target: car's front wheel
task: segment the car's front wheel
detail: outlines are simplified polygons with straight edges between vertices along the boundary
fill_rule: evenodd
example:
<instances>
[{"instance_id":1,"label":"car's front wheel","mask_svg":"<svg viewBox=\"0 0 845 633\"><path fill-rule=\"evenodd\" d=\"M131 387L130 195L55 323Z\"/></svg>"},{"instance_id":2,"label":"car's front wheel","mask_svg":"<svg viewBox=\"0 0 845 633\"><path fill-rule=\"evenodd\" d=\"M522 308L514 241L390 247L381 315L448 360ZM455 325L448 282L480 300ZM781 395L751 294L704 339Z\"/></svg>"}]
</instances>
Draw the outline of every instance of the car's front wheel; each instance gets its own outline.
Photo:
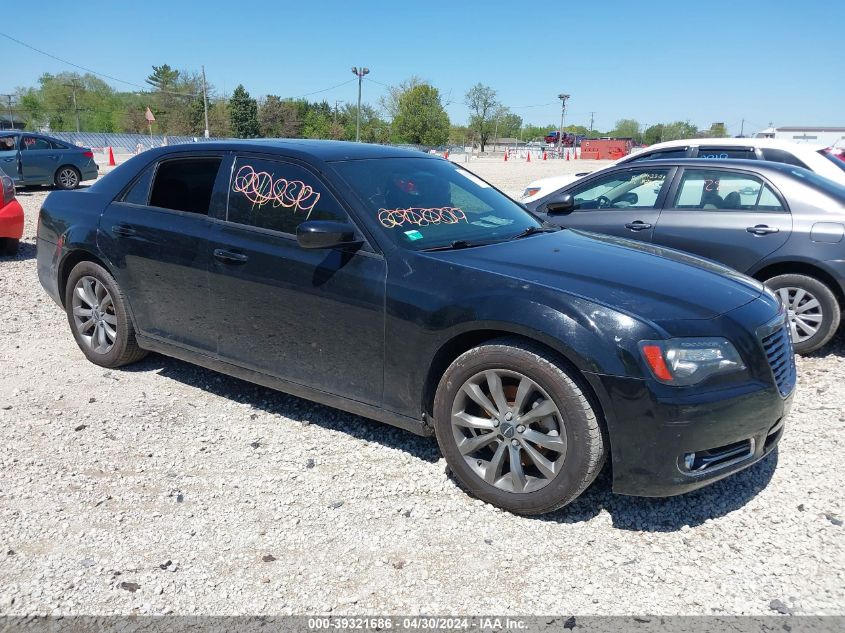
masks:
<instances>
[{"instance_id":1,"label":"car's front wheel","mask_svg":"<svg viewBox=\"0 0 845 633\"><path fill-rule=\"evenodd\" d=\"M841 308L835 295L828 286L814 277L798 274L785 274L773 277L765 281L766 286L773 290L787 311L787 318L791 331L795 351L800 354L807 354L820 348L832 338L839 327L841 316Z\"/></svg>"},{"instance_id":2,"label":"car's front wheel","mask_svg":"<svg viewBox=\"0 0 845 633\"><path fill-rule=\"evenodd\" d=\"M140 360L148 353L137 345L133 324L128 313L125 298L117 283L108 271L94 262L85 261L76 265L70 273L65 290L65 309L74 338L82 351L91 362L104 367L114 368Z\"/></svg>"},{"instance_id":3,"label":"car's front wheel","mask_svg":"<svg viewBox=\"0 0 845 633\"><path fill-rule=\"evenodd\" d=\"M605 445L596 412L568 369L543 349L518 339L505 338L495 340L470 350L456 359L442 377L435 397L434 424L439 446L451 469L462 484L477 497L499 507L520 514L538 514L552 511L569 503L584 491L598 474L605 459Z\"/></svg>"},{"instance_id":4,"label":"car's front wheel","mask_svg":"<svg viewBox=\"0 0 845 633\"><path fill-rule=\"evenodd\" d=\"M69 190L76 189L79 185L81 181L81 175L78 169L72 166L64 166L57 170L54 181L55 186L60 189Z\"/></svg>"}]
</instances>

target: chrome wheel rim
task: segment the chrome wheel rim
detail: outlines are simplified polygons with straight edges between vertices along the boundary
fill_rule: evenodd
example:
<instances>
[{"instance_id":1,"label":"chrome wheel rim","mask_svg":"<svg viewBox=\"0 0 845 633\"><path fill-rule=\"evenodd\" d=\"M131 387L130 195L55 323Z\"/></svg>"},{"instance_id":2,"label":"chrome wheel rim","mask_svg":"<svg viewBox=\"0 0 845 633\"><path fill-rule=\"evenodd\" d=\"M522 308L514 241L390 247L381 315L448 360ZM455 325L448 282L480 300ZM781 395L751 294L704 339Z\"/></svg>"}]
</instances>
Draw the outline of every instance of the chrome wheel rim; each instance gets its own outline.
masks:
<instances>
[{"instance_id":1,"label":"chrome wheel rim","mask_svg":"<svg viewBox=\"0 0 845 633\"><path fill-rule=\"evenodd\" d=\"M784 287L776 291L779 299L787 311L787 318L790 328L793 342L802 342L808 340L818 332L824 317L821 305L817 298L805 289L796 287Z\"/></svg>"},{"instance_id":2,"label":"chrome wheel rim","mask_svg":"<svg viewBox=\"0 0 845 633\"><path fill-rule=\"evenodd\" d=\"M452 409L451 424L454 440L467 465L485 482L507 492L526 493L537 491L549 484L559 473L565 460L567 443L563 418L557 406L546 391L530 378L516 371L493 369L476 374L464 383L455 398Z\"/></svg>"},{"instance_id":3,"label":"chrome wheel rim","mask_svg":"<svg viewBox=\"0 0 845 633\"><path fill-rule=\"evenodd\" d=\"M113 348L117 336L116 331L117 319L112 298L105 285L96 278L89 276L83 276L77 283L73 291L72 310L74 326L82 342L92 351L99 354L106 354Z\"/></svg>"},{"instance_id":4,"label":"chrome wheel rim","mask_svg":"<svg viewBox=\"0 0 845 633\"><path fill-rule=\"evenodd\" d=\"M72 188L76 186L78 182L77 176L75 171L69 168L62 170L59 174L59 181L63 187L68 188Z\"/></svg>"}]
</instances>

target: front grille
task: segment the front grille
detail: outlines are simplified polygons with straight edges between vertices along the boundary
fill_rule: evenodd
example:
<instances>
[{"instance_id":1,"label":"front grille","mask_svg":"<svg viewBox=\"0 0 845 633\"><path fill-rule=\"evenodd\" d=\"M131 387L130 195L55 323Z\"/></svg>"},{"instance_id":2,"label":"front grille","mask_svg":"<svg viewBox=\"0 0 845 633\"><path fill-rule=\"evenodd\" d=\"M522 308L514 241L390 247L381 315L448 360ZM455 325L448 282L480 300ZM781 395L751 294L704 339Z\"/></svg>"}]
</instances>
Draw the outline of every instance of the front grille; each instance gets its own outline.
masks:
<instances>
[{"instance_id":1,"label":"front grille","mask_svg":"<svg viewBox=\"0 0 845 633\"><path fill-rule=\"evenodd\" d=\"M761 342L767 357L777 387L782 396L787 396L794 388L796 381L796 369L790 331L788 326L785 322L771 333L761 338Z\"/></svg>"}]
</instances>

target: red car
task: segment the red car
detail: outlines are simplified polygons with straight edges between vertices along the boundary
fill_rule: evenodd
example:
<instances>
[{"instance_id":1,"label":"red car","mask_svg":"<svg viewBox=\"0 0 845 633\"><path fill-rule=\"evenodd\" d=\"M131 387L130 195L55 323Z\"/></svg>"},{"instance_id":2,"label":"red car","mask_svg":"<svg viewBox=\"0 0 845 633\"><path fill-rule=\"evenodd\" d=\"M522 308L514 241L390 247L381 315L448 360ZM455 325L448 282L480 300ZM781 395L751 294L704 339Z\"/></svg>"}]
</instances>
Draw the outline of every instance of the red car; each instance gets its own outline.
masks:
<instances>
[{"instance_id":1,"label":"red car","mask_svg":"<svg viewBox=\"0 0 845 633\"><path fill-rule=\"evenodd\" d=\"M0 219L0 255L14 255L18 252L19 242L23 234L24 216L23 209L15 197L15 189L12 179L0 170Z\"/></svg>"}]
</instances>

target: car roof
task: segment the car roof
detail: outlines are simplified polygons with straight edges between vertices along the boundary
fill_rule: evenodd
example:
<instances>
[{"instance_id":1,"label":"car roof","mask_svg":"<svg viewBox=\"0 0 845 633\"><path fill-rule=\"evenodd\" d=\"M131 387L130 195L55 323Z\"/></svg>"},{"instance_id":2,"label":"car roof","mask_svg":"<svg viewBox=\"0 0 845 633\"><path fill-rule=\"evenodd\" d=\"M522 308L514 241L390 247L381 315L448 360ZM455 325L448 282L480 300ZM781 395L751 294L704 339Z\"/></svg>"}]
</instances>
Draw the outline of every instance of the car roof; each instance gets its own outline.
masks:
<instances>
[{"instance_id":1,"label":"car roof","mask_svg":"<svg viewBox=\"0 0 845 633\"><path fill-rule=\"evenodd\" d=\"M825 147L824 145L805 143L797 143L783 139L748 137L741 138L694 138L673 140L654 144L643 148L643 152L689 146L716 145L728 147L755 147L794 150L802 148L812 151L816 151Z\"/></svg>"},{"instance_id":2,"label":"car roof","mask_svg":"<svg viewBox=\"0 0 845 633\"><path fill-rule=\"evenodd\" d=\"M248 151L264 153L279 153L285 155L316 159L326 162L349 160L359 160L379 158L439 158L420 151L390 146L354 142L310 139L245 139L241 140L213 141L174 145L148 150L157 154L176 152L231 151Z\"/></svg>"},{"instance_id":3,"label":"car roof","mask_svg":"<svg viewBox=\"0 0 845 633\"><path fill-rule=\"evenodd\" d=\"M656 166L673 167L693 167L730 168L762 173L776 172L782 174L793 176L793 170L810 171L794 165L769 161L745 159L715 159L693 158L676 158L674 159L657 159L633 163L622 163L609 166L604 169L589 173L590 177L600 173L605 173L617 170L622 171L628 169Z\"/></svg>"}]
</instances>

